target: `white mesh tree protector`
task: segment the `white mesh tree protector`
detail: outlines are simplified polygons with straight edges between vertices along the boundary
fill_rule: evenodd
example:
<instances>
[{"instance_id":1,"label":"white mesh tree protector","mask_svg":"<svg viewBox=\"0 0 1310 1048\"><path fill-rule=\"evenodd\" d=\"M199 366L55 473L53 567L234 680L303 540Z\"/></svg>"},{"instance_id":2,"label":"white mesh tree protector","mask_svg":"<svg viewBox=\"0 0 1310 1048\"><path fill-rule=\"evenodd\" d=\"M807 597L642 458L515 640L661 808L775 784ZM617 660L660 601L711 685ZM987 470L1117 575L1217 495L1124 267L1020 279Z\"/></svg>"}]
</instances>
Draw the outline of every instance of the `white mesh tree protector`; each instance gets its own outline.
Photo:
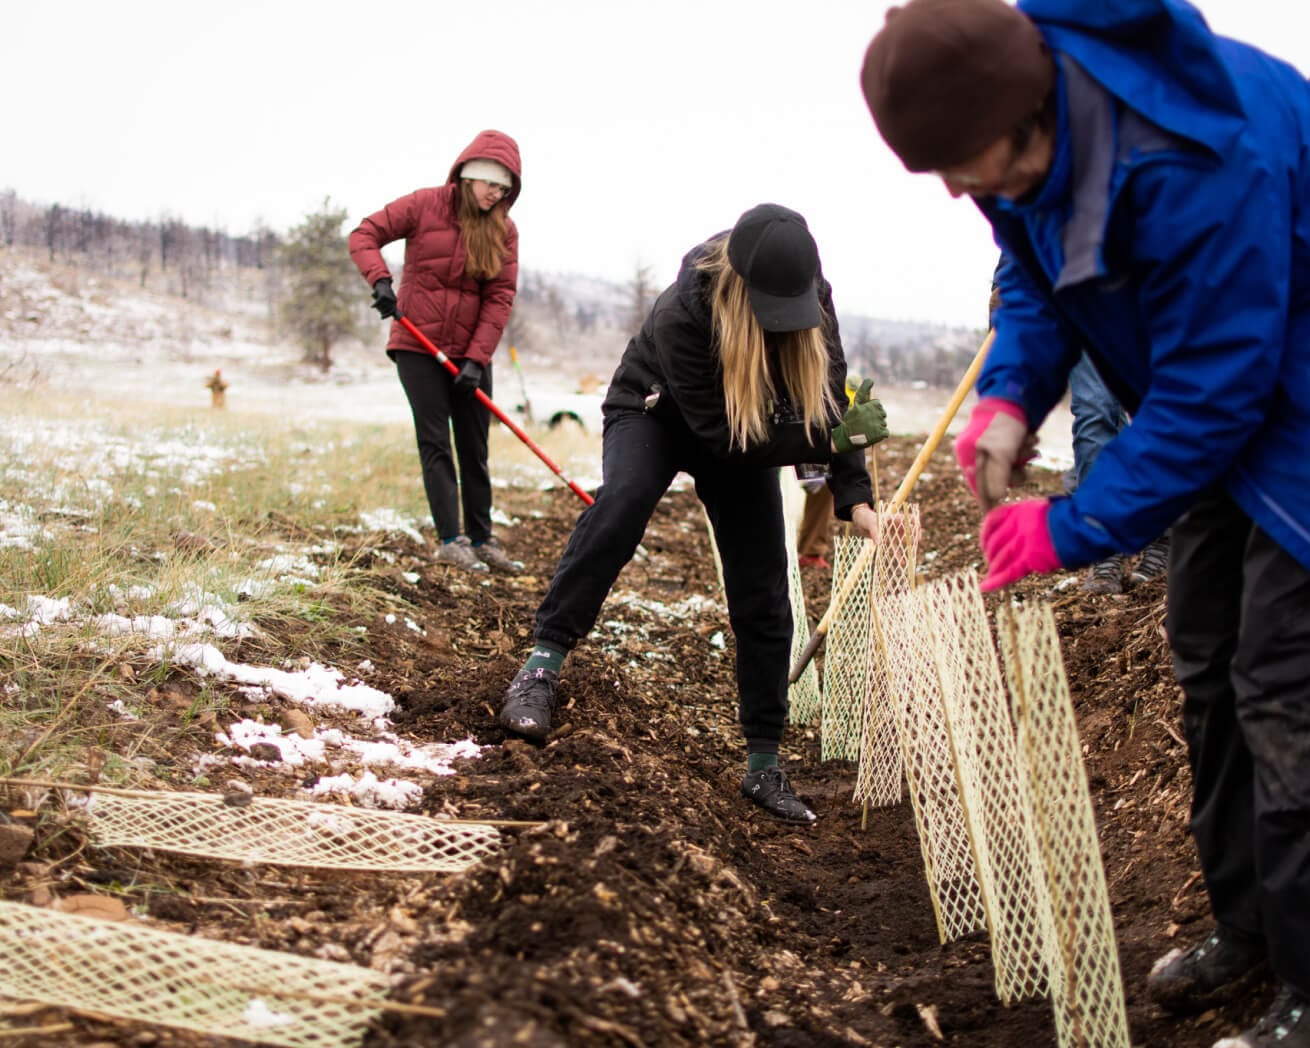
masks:
<instances>
[{"instance_id":1,"label":"white mesh tree protector","mask_svg":"<svg viewBox=\"0 0 1310 1048\"><path fill-rule=\"evenodd\" d=\"M396 871L459 872L500 847L499 832L493 825L457 822L382 810L347 807L334 804L242 796L237 806L218 794L170 792L156 793L95 789L82 808L90 835L97 845L142 847L242 862L323 868Z\"/></svg>"},{"instance_id":2,"label":"white mesh tree protector","mask_svg":"<svg viewBox=\"0 0 1310 1048\"><path fill-rule=\"evenodd\" d=\"M1029 808L1024 799L1021 767L1003 678L976 572L968 571L934 582L920 591L926 610L926 621L945 706L946 724L965 800L964 810L974 845L988 918L997 995L1005 1004L1046 993L1050 908Z\"/></svg>"},{"instance_id":3,"label":"white mesh tree protector","mask_svg":"<svg viewBox=\"0 0 1310 1048\"><path fill-rule=\"evenodd\" d=\"M926 605L918 589L878 598L876 617L882 637L891 685L899 697L895 709L907 783L919 835L926 876L942 943L985 928L987 921L983 895L946 720L945 707L932 646Z\"/></svg>"},{"instance_id":4,"label":"white mesh tree protector","mask_svg":"<svg viewBox=\"0 0 1310 1048\"><path fill-rule=\"evenodd\" d=\"M902 798L903 763L895 709L900 696L887 669L887 654L878 624L871 614L873 633L867 672L869 679L866 702L861 712L857 775L854 800L882 807L898 803ZM876 614L878 596L905 593L914 587L920 529L918 507L913 505L896 508L890 505L879 505L879 532L871 581L872 609Z\"/></svg>"},{"instance_id":5,"label":"white mesh tree protector","mask_svg":"<svg viewBox=\"0 0 1310 1048\"><path fill-rule=\"evenodd\" d=\"M1120 968L1107 889L1089 790L1053 613L1049 605L1031 605L1021 609L1000 609L997 625L1009 685L1026 797L1030 807L1051 909L1050 985L1060 1046L1084 1048L1128 1048L1129 1042Z\"/></svg>"},{"instance_id":6,"label":"white mesh tree protector","mask_svg":"<svg viewBox=\"0 0 1310 1048\"><path fill-rule=\"evenodd\" d=\"M784 528L789 578L789 594L793 623L792 641L789 656L793 664L799 659L810 639L811 631L800 570L797 536L806 498L804 490L798 482L792 469L784 469L779 472L783 503ZM820 693L817 669L810 662L798 679L790 684L788 694L790 723L800 725L812 724L818 717L820 712Z\"/></svg>"},{"instance_id":7,"label":"white mesh tree protector","mask_svg":"<svg viewBox=\"0 0 1310 1048\"><path fill-rule=\"evenodd\" d=\"M923 470L934 453L961 404L972 389L996 335L993 329L988 334L959 383L942 415L920 450L888 505L889 509L895 510L904 505ZM827 634L835 618L841 611L847 595L845 581L820 620L799 661L793 664L790 677L795 680L812 657ZM859 577L858 571L849 581L852 587ZM866 565L861 561L857 564L862 570ZM874 474L876 483L876 461L874 461ZM871 550L864 555L872 557Z\"/></svg>"},{"instance_id":8,"label":"white mesh tree protector","mask_svg":"<svg viewBox=\"0 0 1310 1048\"><path fill-rule=\"evenodd\" d=\"M0 997L37 1001L76 1010L290 1048L345 1048L360 1044L370 1019L386 1006L387 980L381 973L352 965L217 942L122 922L110 922L0 900L0 944L5 960L0 966Z\"/></svg>"},{"instance_id":9,"label":"white mesh tree protector","mask_svg":"<svg viewBox=\"0 0 1310 1048\"><path fill-rule=\"evenodd\" d=\"M827 634L823 674L821 721L821 759L856 760L859 755L863 716L872 689L873 675L870 664L876 659L872 623L872 603L875 556L875 542L860 535L838 534L834 538L832 607L839 609Z\"/></svg>"}]
</instances>

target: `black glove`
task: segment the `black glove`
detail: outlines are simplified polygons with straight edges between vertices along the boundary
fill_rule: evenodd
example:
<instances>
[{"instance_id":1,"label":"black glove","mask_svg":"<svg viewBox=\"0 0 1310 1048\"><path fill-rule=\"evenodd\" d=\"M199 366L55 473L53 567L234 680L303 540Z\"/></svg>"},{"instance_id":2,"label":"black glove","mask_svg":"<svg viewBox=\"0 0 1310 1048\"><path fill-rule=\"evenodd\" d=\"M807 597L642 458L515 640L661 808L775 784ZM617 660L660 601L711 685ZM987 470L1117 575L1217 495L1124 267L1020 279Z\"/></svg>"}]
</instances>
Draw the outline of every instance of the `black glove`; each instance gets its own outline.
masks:
<instances>
[{"instance_id":1,"label":"black glove","mask_svg":"<svg viewBox=\"0 0 1310 1048\"><path fill-rule=\"evenodd\" d=\"M482 365L471 359L466 358L461 363L459 372L453 379L454 389L461 394L470 395L479 385L484 370Z\"/></svg>"},{"instance_id":2,"label":"black glove","mask_svg":"<svg viewBox=\"0 0 1310 1048\"><path fill-rule=\"evenodd\" d=\"M397 315L397 298L392 286L391 278L382 278L374 283L372 307L377 310L382 318L390 318Z\"/></svg>"}]
</instances>

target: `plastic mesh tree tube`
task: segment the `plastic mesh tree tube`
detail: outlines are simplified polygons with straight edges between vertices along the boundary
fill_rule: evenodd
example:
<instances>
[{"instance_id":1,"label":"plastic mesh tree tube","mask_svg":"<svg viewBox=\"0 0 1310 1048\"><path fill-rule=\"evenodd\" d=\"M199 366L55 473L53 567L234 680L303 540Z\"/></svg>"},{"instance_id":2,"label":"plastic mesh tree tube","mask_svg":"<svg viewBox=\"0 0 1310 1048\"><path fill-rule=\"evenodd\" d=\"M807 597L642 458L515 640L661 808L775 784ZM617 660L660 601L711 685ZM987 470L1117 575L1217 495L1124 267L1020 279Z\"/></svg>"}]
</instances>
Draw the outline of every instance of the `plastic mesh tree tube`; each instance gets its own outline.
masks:
<instances>
[{"instance_id":1,"label":"plastic mesh tree tube","mask_svg":"<svg viewBox=\"0 0 1310 1048\"><path fill-rule=\"evenodd\" d=\"M948 577L920 590L945 707L947 725L980 874L989 923L997 996L1007 1003L1047 992L1047 949L1050 942L1050 907L1028 806L1025 802L1022 775L1003 677L976 574L971 571Z\"/></svg>"},{"instance_id":2,"label":"plastic mesh tree tube","mask_svg":"<svg viewBox=\"0 0 1310 1048\"><path fill-rule=\"evenodd\" d=\"M896 722L896 705L900 698L888 671L884 639L876 621L871 613L872 641L867 671L869 681L861 717L855 801L881 806L898 803L902 798L903 762ZM871 590L874 596L871 611L876 614L878 596L907 592L914 586L920 528L918 507L911 505L897 509L888 505L879 505L879 538L873 562Z\"/></svg>"},{"instance_id":3,"label":"plastic mesh tree tube","mask_svg":"<svg viewBox=\"0 0 1310 1048\"><path fill-rule=\"evenodd\" d=\"M879 598L876 611L891 686L900 697L894 706L908 786L928 882L942 942L950 941L986 927L987 919L983 890L960 789L924 601L916 590Z\"/></svg>"},{"instance_id":4,"label":"plastic mesh tree tube","mask_svg":"<svg viewBox=\"0 0 1310 1048\"><path fill-rule=\"evenodd\" d=\"M789 580L789 596L793 622L792 640L789 657L792 662L796 661L809 642L811 633L799 562L797 531L805 500L805 494L791 469L782 469L780 475L784 513L784 528ZM798 678L788 686L789 722L799 725L810 725L820 716L820 693L817 669L810 663Z\"/></svg>"},{"instance_id":5,"label":"plastic mesh tree tube","mask_svg":"<svg viewBox=\"0 0 1310 1048\"><path fill-rule=\"evenodd\" d=\"M6 962L0 966L0 996L35 1001L121 1018L291 1048L343 1048L360 1044L369 1021L384 1006L389 983L383 975L366 968L213 941L139 926L128 922L110 922L0 901L0 945Z\"/></svg>"},{"instance_id":6,"label":"plastic mesh tree tube","mask_svg":"<svg viewBox=\"0 0 1310 1048\"><path fill-rule=\"evenodd\" d=\"M821 726L821 759L857 759L859 752L862 716L872 683L870 669L874 654L872 630L872 586L874 558L865 552L871 541L856 535L834 536L833 579L835 586L840 579L848 589L841 616L834 621L828 635L823 671Z\"/></svg>"},{"instance_id":7,"label":"plastic mesh tree tube","mask_svg":"<svg viewBox=\"0 0 1310 1048\"><path fill-rule=\"evenodd\" d=\"M1090 795L1053 613L1047 604L1015 609L1001 608L997 625L1009 685L1020 761L1051 910L1050 984L1060 1045L1070 1048L1128 1048L1129 1040L1113 923Z\"/></svg>"},{"instance_id":8,"label":"plastic mesh tree tube","mask_svg":"<svg viewBox=\"0 0 1310 1048\"><path fill-rule=\"evenodd\" d=\"M133 846L237 861L323 868L399 871L457 872L501 847L499 831L491 825L460 823L401 813L328 804L266 798L242 798L238 806L219 795L205 793L143 792L96 790L81 808L93 841L102 846Z\"/></svg>"}]
</instances>

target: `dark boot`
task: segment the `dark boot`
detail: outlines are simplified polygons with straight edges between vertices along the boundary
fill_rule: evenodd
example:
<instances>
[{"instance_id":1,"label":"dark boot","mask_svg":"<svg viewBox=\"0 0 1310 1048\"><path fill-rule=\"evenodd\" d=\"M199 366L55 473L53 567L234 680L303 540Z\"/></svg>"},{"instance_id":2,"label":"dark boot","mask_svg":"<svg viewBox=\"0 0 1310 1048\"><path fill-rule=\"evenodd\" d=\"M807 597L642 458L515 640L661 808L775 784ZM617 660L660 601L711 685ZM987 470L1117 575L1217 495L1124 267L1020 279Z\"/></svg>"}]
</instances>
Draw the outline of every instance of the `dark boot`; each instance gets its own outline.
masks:
<instances>
[{"instance_id":1,"label":"dark boot","mask_svg":"<svg viewBox=\"0 0 1310 1048\"><path fill-rule=\"evenodd\" d=\"M1256 983L1266 972L1266 947L1261 939L1219 927L1205 941L1185 952L1174 950L1157 961L1148 976L1147 985L1151 997L1165 1009L1179 1013L1198 1012L1235 999Z\"/></svg>"},{"instance_id":2,"label":"dark boot","mask_svg":"<svg viewBox=\"0 0 1310 1048\"><path fill-rule=\"evenodd\" d=\"M791 822L812 823L818 816L793 793L784 772L777 765L755 772L748 772L743 780L741 788L743 795L774 817Z\"/></svg>"},{"instance_id":3,"label":"dark boot","mask_svg":"<svg viewBox=\"0 0 1310 1048\"><path fill-rule=\"evenodd\" d=\"M555 707L555 695L559 673L543 668L529 670L525 668L518 672L507 689L506 698L499 716L499 723L511 732L533 739L545 739L550 732L552 715Z\"/></svg>"},{"instance_id":4,"label":"dark boot","mask_svg":"<svg viewBox=\"0 0 1310 1048\"><path fill-rule=\"evenodd\" d=\"M1214 1048L1310 1048L1310 1002L1284 985L1269 1009L1254 1026L1234 1038L1225 1038L1215 1043Z\"/></svg>"},{"instance_id":5,"label":"dark boot","mask_svg":"<svg viewBox=\"0 0 1310 1048\"><path fill-rule=\"evenodd\" d=\"M1152 542L1141 554L1129 577L1135 582L1145 582L1161 576L1166 572L1168 565L1169 537L1167 533Z\"/></svg>"},{"instance_id":6,"label":"dark boot","mask_svg":"<svg viewBox=\"0 0 1310 1048\"><path fill-rule=\"evenodd\" d=\"M1092 565L1081 586L1083 592L1103 595L1123 593L1123 573L1125 557L1121 554L1112 555Z\"/></svg>"}]
</instances>

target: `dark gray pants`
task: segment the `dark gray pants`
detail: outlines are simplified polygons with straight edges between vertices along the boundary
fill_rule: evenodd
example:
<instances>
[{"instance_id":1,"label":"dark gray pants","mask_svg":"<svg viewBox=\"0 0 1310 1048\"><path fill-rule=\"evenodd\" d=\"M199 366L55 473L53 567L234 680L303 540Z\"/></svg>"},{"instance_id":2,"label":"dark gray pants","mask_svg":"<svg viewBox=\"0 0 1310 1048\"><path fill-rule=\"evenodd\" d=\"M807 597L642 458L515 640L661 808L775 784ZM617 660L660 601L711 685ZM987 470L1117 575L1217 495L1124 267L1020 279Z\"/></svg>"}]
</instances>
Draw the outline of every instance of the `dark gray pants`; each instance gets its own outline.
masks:
<instances>
[{"instance_id":1,"label":"dark gray pants","mask_svg":"<svg viewBox=\"0 0 1310 1048\"><path fill-rule=\"evenodd\" d=\"M1256 526L1226 494L1210 494L1178 522L1172 534L1169 569L1167 627L1178 680L1184 692L1183 719L1193 777L1192 827L1215 918L1220 924L1265 938L1275 975L1305 996L1310 996L1310 572Z\"/></svg>"},{"instance_id":2,"label":"dark gray pants","mask_svg":"<svg viewBox=\"0 0 1310 1048\"><path fill-rule=\"evenodd\" d=\"M434 357L426 353L395 351L394 355L400 379L412 410L425 492L439 538L449 539L465 533L475 544L490 538L492 494L488 461L488 440L490 413L473 395L454 392L451 373ZM486 366L479 386L489 398L492 394L492 367ZM463 529L460 524L461 503L463 511ZM454 457L451 440L452 429L454 437Z\"/></svg>"},{"instance_id":3,"label":"dark gray pants","mask_svg":"<svg viewBox=\"0 0 1310 1048\"><path fill-rule=\"evenodd\" d=\"M536 638L568 651L591 630L613 585L635 551L657 505L679 470L690 474L713 527L722 561L729 619L735 638L740 721L749 752L776 752L785 727L792 623L778 469L726 464L708 457L679 418L660 419L639 412L619 411L606 418L602 456L603 484L577 522L537 616Z\"/></svg>"}]
</instances>

